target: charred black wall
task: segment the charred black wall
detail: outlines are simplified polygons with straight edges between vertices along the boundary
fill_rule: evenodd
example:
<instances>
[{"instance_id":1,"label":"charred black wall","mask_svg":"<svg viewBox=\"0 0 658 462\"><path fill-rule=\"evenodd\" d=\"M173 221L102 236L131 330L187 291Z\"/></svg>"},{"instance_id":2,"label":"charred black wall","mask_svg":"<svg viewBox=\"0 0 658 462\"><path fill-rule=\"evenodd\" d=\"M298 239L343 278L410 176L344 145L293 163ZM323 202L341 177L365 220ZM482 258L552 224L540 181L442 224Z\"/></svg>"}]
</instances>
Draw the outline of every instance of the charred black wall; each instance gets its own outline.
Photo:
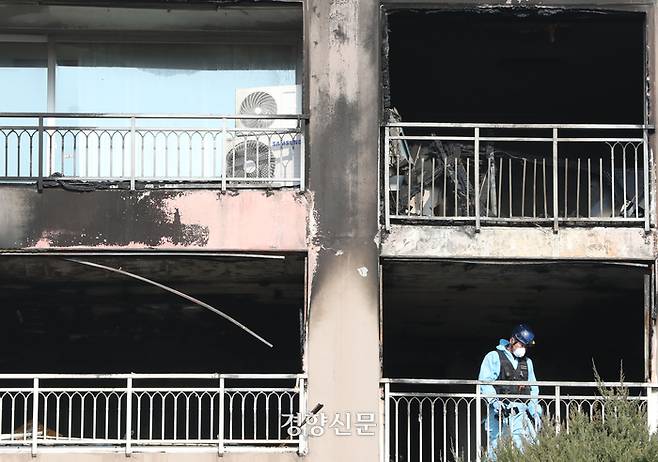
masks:
<instances>
[{"instance_id":1,"label":"charred black wall","mask_svg":"<svg viewBox=\"0 0 658 462\"><path fill-rule=\"evenodd\" d=\"M644 18L643 14L567 11L546 9L506 11L492 9L473 12L392 11L389 15L389 62L391 101L406 121L548 123L642 123L644 115L644 83L645 75L644 52Z\"/></svg>"},{"instance_id":2,"label":"charred black wall","mask_svg":"<svg viewBox=\"0 0 658 462\"><path fill-rule=\"evenodd\" d=\"M432 262L387 262L384 267L384 374L390 377L421 377L455 379L476 379L482 358L497 345L500 338L509 338L513 325L523 322L530 324L537 333L537 345L528 352L535 362L538 380L594 380L593 363L606 380L617 380L622 366L628 381L644 381L644 331L643 268L625 266L569 263L514 265Z\"/></svg>"}]
</instances>

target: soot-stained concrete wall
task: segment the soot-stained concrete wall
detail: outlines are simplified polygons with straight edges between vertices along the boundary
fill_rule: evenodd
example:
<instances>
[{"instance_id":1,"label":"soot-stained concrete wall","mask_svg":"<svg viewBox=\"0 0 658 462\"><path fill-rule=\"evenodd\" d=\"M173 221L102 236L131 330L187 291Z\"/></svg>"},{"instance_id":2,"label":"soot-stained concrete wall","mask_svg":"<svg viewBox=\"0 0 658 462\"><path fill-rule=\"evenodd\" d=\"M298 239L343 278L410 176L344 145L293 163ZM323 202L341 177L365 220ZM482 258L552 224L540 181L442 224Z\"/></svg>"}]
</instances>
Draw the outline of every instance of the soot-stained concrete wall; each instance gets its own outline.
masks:
<instances>
[{"instance_id":1,"label":"soot-stained concrete wall","mask_svg":"<svg viewBox=\"0 0 658 462\"><path fill-rule=\"evenodd\" d=\"M561 228L558 233L553 233L551 229L534 227L484 227L478 232L471 226L447 226L393 225L389 233L383 236L381 254L385 257L414 258L468 258L501 259L600 260L639 260L652 261L655 257L655 237L653 233L646 233L643 229L631 228L598 227L588 228Z\"/></svg>"},{"instance_id":2,"label":"soot-stained concrete wall","mask_svg":"<svg viewBox=\"0 0 658 462\"><path fill-rule=\"evenodd\" d=\"M308 340L309 408L319 402L325 404L325 414L367 412L378 416L379 396L378 286L377 197L379 108L379 2L375 0L311 0L306 2L308 77L308 90L310 105L310 189L314 191L313 223L309 256L311 278ZM329 430L323 437L310 439L308 460L314 462L343 460L378 461L378 437L357 435L337 436Z\"/></svg>"},{"instance_id":3,"label":"soot-stained concrete wall","mask_svg":"<svg viewBox=\"0 0 658 462\"><path fill-rule=\"evenodd\" d=\"M33 187L4 187L0 192L0 249L55 249L88 248L94 250L115 250L122 249L282 251L306 251L307 209L311 195L292 191L248 191L224 193L206 190L170 191L163 190L141 191L123 191L115 190L81 193L51 189L38 193Z\"/></svg>"}]
</instances>

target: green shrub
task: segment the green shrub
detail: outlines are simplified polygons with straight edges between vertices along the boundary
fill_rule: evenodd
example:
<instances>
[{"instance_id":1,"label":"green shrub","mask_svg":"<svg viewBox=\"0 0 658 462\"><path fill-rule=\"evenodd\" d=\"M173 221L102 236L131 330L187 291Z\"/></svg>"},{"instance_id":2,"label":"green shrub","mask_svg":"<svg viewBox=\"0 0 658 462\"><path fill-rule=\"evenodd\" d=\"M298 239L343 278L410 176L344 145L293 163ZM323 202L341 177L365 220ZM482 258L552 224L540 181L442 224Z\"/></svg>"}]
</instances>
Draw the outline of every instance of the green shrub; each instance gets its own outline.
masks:
<instances>
[{"instance_id":1,"label":"green shrub","mask_svg":"<svg viewBox=\"0 0 658 462\"><path fill-rule=\"evenodd\" d=\"M556 434L556 423L545 418L541 429L535 442L526 444L522 451L515 447L510 440L501 440L495 451L496 462L561 462L566 461L619 462L658 462L658 434L650 435L647 426L646 408L638 406L639 402L629 400L628 388L624 387L609 389L599 386L599 391L603 398L605 413L602 412L603 406L595 406L593 418L581 412L574 411L568 417L568 433L566 429L567 425L563 423Z\"/></svg>"}]
</instances>

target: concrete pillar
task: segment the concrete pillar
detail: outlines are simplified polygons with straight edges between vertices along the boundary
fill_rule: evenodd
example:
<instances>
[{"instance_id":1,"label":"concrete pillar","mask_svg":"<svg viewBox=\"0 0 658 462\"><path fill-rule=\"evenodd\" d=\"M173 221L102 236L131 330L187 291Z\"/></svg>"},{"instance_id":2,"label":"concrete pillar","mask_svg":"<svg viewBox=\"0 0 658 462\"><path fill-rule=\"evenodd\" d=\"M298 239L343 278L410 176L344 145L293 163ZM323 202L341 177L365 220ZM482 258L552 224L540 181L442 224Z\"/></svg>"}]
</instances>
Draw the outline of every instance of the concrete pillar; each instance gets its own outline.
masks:
<instances>
[{"instance_id":1,"label":"concrete pillar","mask_svg":"<svg viewBox=\"0 0 658 462\"><path fill-rule=\"evenodd\" d=\"M644 302L645 308L644 312L645 360L645 381L653 384L657 384L656 357L656 322L653 318L654 309L654 305L656 298L656 287L654 281L656 275L655 262L649 273L644 275ZM658 429L658 388L654 388L650 386L647 389L647 422L650 433L655 433Z\"/></svg>"},{"instance_id":2,"label":"concrete pillar","mask_svg":"<svg viewBox=\"0 0 658 462\"><path fill-rule=\"evenodd\" d=\"M645 291L650 292L646 305L647 313L645 321L645 355L648 355L647 373L646 380L653 384L658 384L658 352L657 323L653 317L657 298L656 270L658 266L658 258L652 268L652 274L645 278ZM647 10L647 76L648 84L646 89L648 101L645 122L656 125L656 109L658 105L658 93L655 89L658 63L657 55L658 51L656 28L658 21L658 10L652 5ZM658 429L658 389L651 388L647 390L647 414L649 431L654 434ZM649 133L649 144L654 160L656 154L657 138L654 132ZM651 197L654 207L658 207L658 201L656 201L656 181L651 181ZM655 161L654 163L653 179L657 173ZM656 214L656 208L652 213ZM654 246L654 256L656 251Z\"/></svg>"},{"instance_id":3,"label":"concrete pillar","mask_svg":"<svg viewBox=\"0 0 658 462\"><path fill-rule=\"evenodd\" d=\"M325 405L323 412L331 420L336 413L351 413L354 420L356 413L370 413L378 417L379 396L378 285L377 200L379 111L379 5L377 0L309 0L305 3L306 39L308 66L308 98L311 117L309 131L309 188L314 196L309 255L310 283L310 305L306 362L309 376L309 409L319 402ZM326 424L324 436L310 438L308 460L313 462L345 460L378 461L378 427L374 436L359 436L353 423L349 436L337 436Z\"/></svg>"}]
</instances>

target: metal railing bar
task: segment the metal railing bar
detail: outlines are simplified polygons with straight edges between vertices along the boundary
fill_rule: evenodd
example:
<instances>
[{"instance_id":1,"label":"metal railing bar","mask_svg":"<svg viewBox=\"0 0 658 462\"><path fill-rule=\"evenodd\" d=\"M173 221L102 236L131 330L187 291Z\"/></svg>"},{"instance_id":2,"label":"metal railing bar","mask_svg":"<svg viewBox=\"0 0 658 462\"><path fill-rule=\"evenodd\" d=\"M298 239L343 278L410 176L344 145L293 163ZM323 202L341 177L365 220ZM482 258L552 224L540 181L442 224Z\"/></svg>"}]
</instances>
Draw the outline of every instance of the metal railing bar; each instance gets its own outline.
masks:
<instances>
[{"instance_id":1,"label":"metal railing bar","mask_svg":"<svg viewBox=\"0 0 658 462\"><path fill-rule=\"evenodd\" d=\"M181 446L204 444L215 446L218 440L209 438L197 439L192 438L188 439L163 439L145 440L131 439L133 450L140 446L174 445ZM285 444L293 445L298 443L298 439L270 439L266 440L248 439L235 439L231 440L225 440L227 444L258 444L260 445ZM77 444L89 444L108 443L122 444L124 440L114 440L72 439L70 443Z\"/></svg>"},{"instance_id":2,"label":"metal railing bar","mask_svg":"<svg viewBox=\"0 0 658 462\"><path fill-rule=\"evenodd\" d=\"M650 182L649 171L650 164L649 159L650 153L647 130L645 130L643 134L643 188L645 201L644 226L645 232L649 232L651 225L651 213L648 211L654 206L651 202L653 198L653 194L650 190L650 184L655 184L653 178Z\"/></svg>"},{"instance_id":3,"label":"metal railing bar","mask_svg":"<svg viewBox=\"0 0 658 462\"><path fill-rule=\"evenodd\" d=\"M613 138L558 138L558 142L608 142L613 143L617 142L640 143L643 141L642 138L630 137L617 137Z\"/></svg>"},{"instance_id":4,"label":"metal railing bar","mask_svg":"<svg viewBox=\"0 0 658 462\"><path fill-rule=\"evenodd\" d=\"M116 119L121 118L152 119L256 119L275 120L278 119L301 120L307 120L311 117L307 114L285 114L263 115L214 114L172 113L82 113L50 112L0 112L0 118L36 118L40 117L49 118L73 118L80 119L107 118Z\"/></svg>"},{"instance_id":5,"label":"metal railing bar","mask_svg":"<svg viewBox=\"0 0 658 462\"><path fill-rule=\"evenodd\" d=\"M33 378L46 379L125 379L131 377L134 379L217 379L221 377L228 379L291 379L306 378L307 374L287 374L283 373L269 374L259 374L255 373L251 374L225 373L203 373L199 374L191 373L171 373L167 374L155 373L141 373L93 374L72 374L38 373L34 374L24 373L19 373L13 374L0 374L0 380L11 379L27 379L32 380Z\"/></svg>"},{"instance_id":6,"label":"metal railing bar","mask_svg":"<svg viewBox=\"0 0 658 462\"><path fill-rule=\"evenodd\" d=\"M552 179L553 215L554 221L553 225L554 229L553 228L554 233L558 233L559 223L559 199L558 174L559 176L558 167L558 148L559 144L558 135L558 128L553 128L553 141L552 164ZM544 187L545 215L546 213L546 177L544 176ZM567 196L566 193L567 178L565 173L565 215L567 214L566 205ZM566 172L567 161L565 159L565 172ZM544 160L544 174L545 176L545 158Z\"/></svg>"},{"instance_id":7,"label":"metal railing bar","mask_svg":"<svg viewBox=\"0 0 658 462\"><path fill-rule=\"evenodd\" d=\"M403 140L426 140L449 141L473 141L475 137L469 136L451 136L429 135L424 136L420 135L415 136L409 135L391 135L388 139L392 141Z\"/></svg>"},{"instance_id":8,"label":"metal railing bar","mask_svg":"<svg viewBox=\"0 0 658 462\"><path fill-rule=\"evenodd\" d=\"M391 127L412 128L416 127L423 128L484 128L507 129L551 129L555 128L560 129L630 129L642 129L651 130L655 129L655 125L649 124L558 124L533 124L497 123L445 123L423 122L393 122L384 124L385 127Z\"/></svg>"},{"instance_id":9,"label":"metal railing bar","mask_svg":"<svg viewBox=\"0 0 658 462\"><path fill-rule=\"evenodd\" d=\"M474 398L478 395L474 392L468 393L452 393L430 392L424 392L394 391L389 393L391 397L428 398ZM527 400L529 399L546 400L555 398L555 393L551 394L543 394L535 395L518 395L508 394L504 395L504 399L522 399ZM573 401L578 400L593 399L602 400L605 398L601 395L560 395L563 401L571 400ZM623 399L637 401L645 401L649 398L645 396L629 396ZM491 394L480 394L479 396L483 398L501 398L501 395Z\"/></svg>"},{"instance_id":10,"label":"metal railing bar","mask_svg":"<svg viewBox=\"0 0 658 462\"><path fill-rule=\"evenodd\" d=\"M181 182L202 184L207 183L215 183L223 181L221 177L148 177L137 176L135 180L139 182L154 182L181 183ZM132 178L128 177L107 176L89 177L58 176L60 177L44 177L43 181L76 181L99 182L111 183L114 182L130 182ZM301 177L288 177L284 178L280 177L259 178L227 177L226 182L245 182L250 183L271 182L300 183ZM0 183L5 182L9 182L9 180L33 183L38 177L0 177Z\"/></svg>"},{"instance_id":11,"label":"metal railing bar","mask_svg":"<svg viewBox=\"0 0 658 462\"><path fill-rule=\"evenodd\" d=\"M433 379L411 378L382 378L379 383L426 385L504 385L554 386L575 387L596 387L600 386L609 387L618 387L622 386L627 387L658 387L658 383L644 382L612 382L608 381L600 382L558 381L502 381L482 381L471 379Z\"/></svg>"},{"instance_id":12,"label":"metal railing bar","mask_svg":"<svg viewBox=\"0 0 658 462\"><path fill-rule=\"evenodd\" d=\"M135 126L135 132L140 135L149 135L153 136L154 132L161 134L164 132L171 134L185 134L196 135L200 137L205 134L219 134L223 132L222 128L217 128L193 126ZM65 126L47 126L43 130L51 135L69 136L73 140L73 133L58 133L61 132L78 132L84 134L90 134L96 131L130 133L131 129L130 125L124 126L95 126L84 124L85 125ZM253 134L253 137L267 135L282 137L288 135L301 135L301 129L296 127L294 128L256 128L252 129L242 128L227 128L225 133L236 134ZM26 137L30 132L38 129L38 125L10 126L2 125L0 119L0 131L12 131L19 130L23 131ZM283 140L286 142L293 140ZM173 118L170 120L177 120Z\"/></svg>"},{"instance_id":13,"label":"metal railing bar","mask_svg":"<svg viewBox=\"0 0 658 462\"><path fill-rule=\"evenodd\" d=\"M115 441L98 447L88 446L77 447L69 445L51 446L39 445L39 451L45 453L118 453L126 451L120 441ZM213 442L209 442L207 446L191 445L182 444L162 446L149 446L133 447L133 452L166 453L188 453L192 452L199 453L217 452ZM277 447L279 446L229 446L225 448L225 452L238 453L260 452L267 453L283 453L296 452L297 448L293 446ZM32 448L28 445L23 446L15 446L10 448L0 447L0 454L30 452ZM285 442L295 443L293 440L285 440ZM105 439L100 441L105 443ZM114 444L117 446L110 446Z\"/></svg>"},{"instance_id":14,"label":"metal railing bar","mask_svg":"<svg viewBox=\"0 0 658 462\"><path fill-rule=\"evenodd\" d=\"M567 217L559 216L558 222L563 223L570 222L588 224L604 224L613 222L622 223L639 223L644 222L644 218L625 217L604 218L606 217L594 217L590 218L584 217ZM434 221L457 222L473 222L476 218L472 216L460 216L456 217L452 216L419 216L397 215L391 214L390 218L396 220L402 220L406 222L413 221ZM484 216L480 218L482 222L497 223L525 223L529 224L536 223L553 223L553 218L537 217L488 217Z\"/></svg>"},{"instance_id":15,"label":"metal railing bar","mask_svg":"<svg viewBox=\"0 0 658 462\"><path fill-rule=\"evenodd\" d=\"M475 137L465 136L419 135L390 135L389 140L402 140L421 141L425 140L448 141L473 141ZM557 142L586 142L590 143L599 142L620 142L639 143L643 142L643 138L633 137L609 137L599 138L589 137L585 138L571 137L558 137ZM553 142L554 138L542 137L502 137L486 136L488 137L480 137L480 141L501 142L544 142L548 143Z\"/></svg>"}]
</instances>

